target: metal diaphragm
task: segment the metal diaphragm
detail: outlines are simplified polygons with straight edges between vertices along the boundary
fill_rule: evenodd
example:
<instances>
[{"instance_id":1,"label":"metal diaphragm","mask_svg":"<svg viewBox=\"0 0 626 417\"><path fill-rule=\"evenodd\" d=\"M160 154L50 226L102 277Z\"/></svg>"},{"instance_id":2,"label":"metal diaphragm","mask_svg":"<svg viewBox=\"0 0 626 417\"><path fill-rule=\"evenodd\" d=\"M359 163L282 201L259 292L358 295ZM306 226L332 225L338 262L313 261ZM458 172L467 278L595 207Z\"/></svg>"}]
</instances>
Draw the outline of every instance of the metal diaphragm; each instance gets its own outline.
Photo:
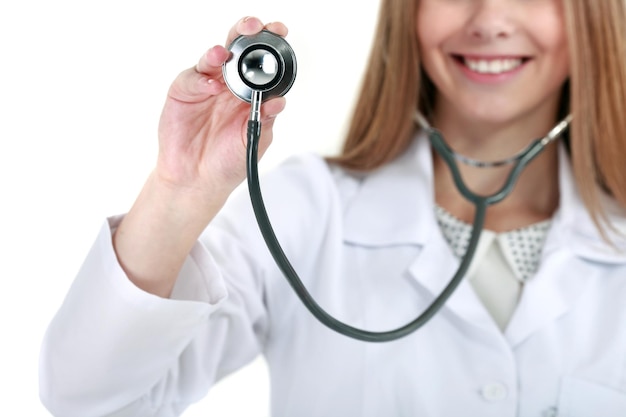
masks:
<instances>
[{"instance_id":1,"label":"metal diaphragm","mask_svg":"<svg viewBox=\"0 0 626 417\"><path fill-rule=\"evenodd\" d=\"M285 39L268 31L264 30L253 36L240 35L228 47L232 54L229 60L223 64L222 70L225 81L231 92L244 101L251 102L253 91L261 92L263 101L286 94L294 83L296 74L296 58L293 50Z\"/></svg>"}]
</instances>

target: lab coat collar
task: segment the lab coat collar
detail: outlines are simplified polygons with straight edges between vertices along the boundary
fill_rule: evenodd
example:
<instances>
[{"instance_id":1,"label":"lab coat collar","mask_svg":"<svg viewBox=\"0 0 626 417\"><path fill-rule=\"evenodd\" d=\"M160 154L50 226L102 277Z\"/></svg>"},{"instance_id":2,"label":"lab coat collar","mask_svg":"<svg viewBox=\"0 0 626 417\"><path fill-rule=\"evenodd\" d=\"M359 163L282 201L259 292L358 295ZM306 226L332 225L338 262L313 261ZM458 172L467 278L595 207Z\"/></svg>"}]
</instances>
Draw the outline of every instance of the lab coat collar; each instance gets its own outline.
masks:
<instances>
[{"instance_id":1,"label":"lab coat collar","mask_svg":"<svg viewBox=\"0 0 626 417\"><path fill-rule=\"evenodd\" d=\"M560 146L559 155L559 176L560 198L559 208L555 214L552 227L544 248L545 254L557 247L567 247L577 256L583 259L608 264L626 264L626 210L622 208L611 198L605 194L601 194L601 200L613 229L606 229L609 238L612 242L613 246L604 240L583 203L576 186L570 160L564 146Z\"/></svg>"},{"instance_id":2,"label":"lab coat collar","mask_svg":"<svg viewBox=\"0 0 626 417\"><path fill-rule=\"evenodd\" d=\"M367 246L390 246L404 244L422 245L427 242L436 225L434 221L434 203L432 161L429 143L425 137L412 141L410 148L391 163L360 177L351 175L339 180L347 200L346 205L344 238L346 242ZM351 187L352 191L345 192L347 187Z\"/></svg>"},{"instance_id":3,"label":"lab coat collar","mask_svg":"<svg viewBox=\"0 0 626 417\"><path fill-rule=\"evenodd\" d=\"M432 150L424 133L418 133L408 150L391 163L362 176L348 175L339 180L344 191L346 209L344 238L348 242L369 246L385 246L405 244L423 245L441 242L434 209ZM553 225L545 244L544 252L555 246L562 248L566 247L577 256L587 260L605 263L626 263L626 210L620 208L609 196L603 196L602 201L607 210L610 221L619 232L607 231L614 244L614 248L604 241L578 194L570 161L564 146L560 145L559 153L559 173L560 205L553 219ZM352 187L352 192L346 192L345 187Z\"/></svg>"},{"instance_id":4,"label":"lab coat collar","mask_svg":"<svg viewBox=\"0 0 626 417\"><path fill-rule=\"evenodd\" d=\"M552 226L544 243L540 268L536 275L526 283L521 299L505 333L507 339L513 347L520 345L538 330L565 314L578 303L580 297L586 293L585 287L595 280L601 280L610 268L626 264L626 234L620 235L613 233L609 235L613 240L613 247L603 239L586 209L576 188L570 161L562 145L559 156L559 176L560 198L559 208L553 218ZM626 217L614 201L604 195L603 202L614 227L626 233Z\"/></svg>"},{"instance_id":5,"label":"lab coat collar","mask_svg":"<svg viewBox=\"0 0 626 417\"><path fill-rule=\"evenodd\" d=\"M540 329L568 312L585 293L586 286L596 279L601 280L611 267L623 267L626 263L626 212L607 196L603 196L603 202L612 223L622 233L610 233L614 246L607 243L602 237L584 206L576 187L570 161L565 149L561 145L559 157L559 173L560 203L544 245L540 267L538 273L526 283L521 299L505 333L506 338L512 346L518 346Z\"/></svg>"}]
</instances>

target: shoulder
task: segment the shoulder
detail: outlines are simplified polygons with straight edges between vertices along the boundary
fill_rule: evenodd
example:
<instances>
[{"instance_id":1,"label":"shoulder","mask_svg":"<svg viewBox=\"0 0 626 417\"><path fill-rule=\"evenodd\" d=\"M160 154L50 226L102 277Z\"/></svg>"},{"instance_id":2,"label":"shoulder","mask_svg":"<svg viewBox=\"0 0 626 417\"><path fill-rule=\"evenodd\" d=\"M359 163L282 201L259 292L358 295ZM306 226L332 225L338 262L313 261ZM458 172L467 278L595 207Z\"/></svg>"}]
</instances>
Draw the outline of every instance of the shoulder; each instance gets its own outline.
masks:
<instances>
[{"instance_id":1,"label":"shoulder","mask_svg":"<svg viewBox=\"0 0 626 417\"><path fill-rule=\"evenodd\" d=\"M304 236L312 236L324 230L327 224L341 215L341 200L333 170L322 156L312 153L302 153L289 157L275 166L268 168L259 164L260 173L259 184L263 206L279 238L288 240L293 236L294 241ZM245 181L231 196L213 224L218 226L241 231L242 234L247 230L257 230L255 215L252 206L250 188Z\"/></svg>"},{"instance_id":2,"label":"shoulder","mask_svg":"<svg viewBox=\"0 0 626 417\"><path fill-rule=\"evenodd\" d=\"M340 200L338 192L335 169L329 165L322 156L312 153L301 153L288 158L273 168L262 174L260 180L260 186L265 200L273 209L279 211L296 209L302 212L315 212L319 214L327 210L329 206Z\"/></svg>"},{"instance_id":3,"label":"shoulder","mask_svg":"<svg viewBox=\"0 0 626 417\"><path fill-rule=\"evenodd\" d=\"M332 175L330 166L322 156L314 153L301 153L292 156L286 159L273 168L267 171L261 175L261 180L263 184L270 184L274 187L278 186L293 187L299 187L303 186L308 188L312 187L316 188L323 187L327 187L332 181Z\"/></svg>"},{"instance_id":4,"label":"shoulder","mask_svg":"<svg viewBox=\"0 0 626 417\"><path fill-rule=\"evenodd\" d=\"M613 198L603 195L603 199L602 203L607 217L607 237L610 242L623 255L624 262L626 265L626 207L622 207Z\"/></svg>"},{"instance_id":5,"label":"shoulder","mask_svg":"<svg viewBox=\"0 0 626 417\"><path fill-rule=\"evenodd\" d=\"M606 195L602 197L602 207L606 218L600 218L599 228L588 213L578 216L572 227L574 234L571 238L570 245L581 257L607 268L616 268L623 272L626 268L626 210L618 205L616 201Z\"/></svg>"},{"instance_id":6,"label":"shoulder","mask_svg":"<svg viewBox=\"0 0 626 417\"><path fill-rule=\"evenodd\" d=\"M431 183L432 172L428 142L416 140L404 153L394 160L374 170L366 172L355 172L330 163L322 156L312 153L302 153L289 157L274 167L265 170L260 177L260 186L264 203L269 217L278 235L299 238L306 232L312 235L329 233L331 229L349 241L374 245L423 241L423 237L431 229L434 213L432 209L433 199ZM236 218L239 224L246 222L249 227L255 228L248 187L244 183L228 203L225 212L230 219Z\"/></svg>"},{"instance_id":7,"label":"shoulder","mask_svg":"<svg viewBox=\"0 0 626 417\"><path fill-rule=\"evenodd\" d=\"M599 190L601 213L598 219L601 227L599 228L583 200L576 182L570 160L564 148L561 146L559 163L560 206L553 219L553 242L560 246L569 247L580 257L600 266L601 265L612 268L626 265L626 208L620 206L615 199Z\"/></svg>"}]
</instances>

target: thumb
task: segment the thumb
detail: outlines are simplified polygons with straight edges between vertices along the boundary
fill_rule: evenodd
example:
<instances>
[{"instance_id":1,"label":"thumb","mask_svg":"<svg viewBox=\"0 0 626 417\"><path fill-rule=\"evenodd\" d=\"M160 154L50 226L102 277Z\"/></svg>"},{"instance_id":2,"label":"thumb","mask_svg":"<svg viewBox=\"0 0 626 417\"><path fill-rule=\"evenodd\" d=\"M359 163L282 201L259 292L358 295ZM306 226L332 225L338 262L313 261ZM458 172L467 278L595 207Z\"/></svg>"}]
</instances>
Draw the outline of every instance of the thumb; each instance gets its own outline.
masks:
<instances>
[{"instance_id":1,"label":"thumb","mask_svg":"<svg viewBox=\"0 0 626 417\"><path fill-rule=\"evenodd\" d=\"M283 111L286 106L286 99L283 97L276 97L262 104L261 109L261 119L263 124L272 124L278 115Z\"/></svg>"}]
</instances>

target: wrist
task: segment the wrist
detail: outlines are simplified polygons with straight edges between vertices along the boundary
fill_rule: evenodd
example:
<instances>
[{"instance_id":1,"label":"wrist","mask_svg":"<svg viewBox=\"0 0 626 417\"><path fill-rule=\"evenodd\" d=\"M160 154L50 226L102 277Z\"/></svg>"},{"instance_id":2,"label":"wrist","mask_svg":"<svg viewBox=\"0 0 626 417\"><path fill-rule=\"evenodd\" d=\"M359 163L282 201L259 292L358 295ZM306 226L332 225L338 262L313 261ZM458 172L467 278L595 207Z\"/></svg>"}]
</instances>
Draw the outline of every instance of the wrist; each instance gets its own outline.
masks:
<instances>
[{"instance_id":1,"label":"wrist","mask_svg":"<svg viewBox=\"0 0 626 417\"><path fill-rule=\"evenodd\" d=\"M227 197L218 193L211 195L210 190L203 190L192 187L177 187L168 182L163 182L153 172L146 182L139 196L117 229L113 238L113 244L120 264L131 281L140 288L157 295L167 297L189 252L206 226L222 207Z\"/></svg>"}]
</instances>

